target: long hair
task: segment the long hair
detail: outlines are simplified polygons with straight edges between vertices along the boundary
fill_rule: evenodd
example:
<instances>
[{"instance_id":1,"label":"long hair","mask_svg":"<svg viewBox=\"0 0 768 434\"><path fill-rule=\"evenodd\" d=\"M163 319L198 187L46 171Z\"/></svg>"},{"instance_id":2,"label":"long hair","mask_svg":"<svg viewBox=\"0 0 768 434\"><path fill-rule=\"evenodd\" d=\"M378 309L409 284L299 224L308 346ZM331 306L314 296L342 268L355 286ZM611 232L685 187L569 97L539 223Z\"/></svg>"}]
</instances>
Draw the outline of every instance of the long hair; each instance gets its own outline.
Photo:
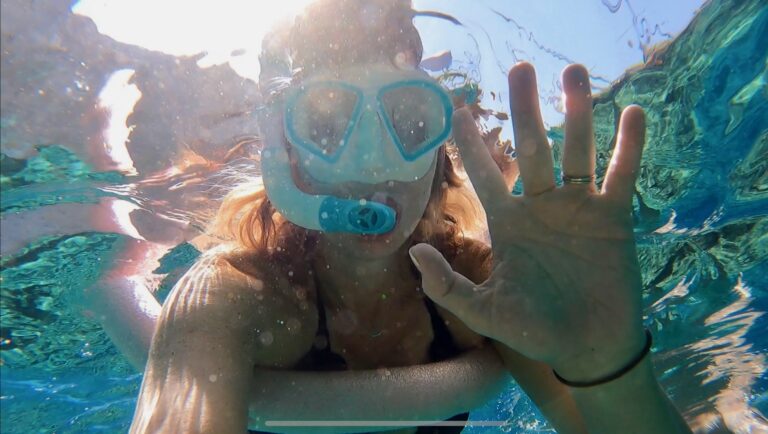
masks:
<instances>
[{"instance_id":1,"label":"long hair","mask_svg":"<svg viewBox=\"0 0 768 434\"><path fill-rule=\"evenodd\" d=\"M332 70L346 66L381 61L420 63L422 55L421 40L412 21L413 13L409 0L320 0L311 5L291 26L284 26L274 31L264 40L261 64L260 86L265 95L281 84L296 79L297 74L302 75L321 70ZM236 187L224 200L213 224L214 232L231 236L241 248L247 249L260 257L286 264L303 263L314 251L318 233L295 225L284 218L272 205L259 178ZM453 159L456 153L448 152L446 143L439 150L436 171L425 212L410 239L412 243L427 242L439 249L450 260L461 246L465 235L481 233L484 226L484 216L475 195L465 184L464 177L457 172Z\"/></svg>"}]
</instances>

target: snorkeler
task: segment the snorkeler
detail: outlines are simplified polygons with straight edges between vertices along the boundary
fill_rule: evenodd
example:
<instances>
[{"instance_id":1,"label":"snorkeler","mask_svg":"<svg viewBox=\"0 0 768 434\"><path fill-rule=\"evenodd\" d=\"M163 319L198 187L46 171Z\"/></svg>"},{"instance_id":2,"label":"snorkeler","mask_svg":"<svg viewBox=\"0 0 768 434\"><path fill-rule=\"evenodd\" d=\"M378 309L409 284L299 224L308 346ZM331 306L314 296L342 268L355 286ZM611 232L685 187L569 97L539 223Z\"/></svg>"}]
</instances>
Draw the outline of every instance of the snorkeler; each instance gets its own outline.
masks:
<instances>
[{"instance_id":1,"label":"snorkeler","mask_svg":"<svg viewBox=\"0 0 768 434\"><path fill-rule=\"evenodd\" d=\"M422 49L409 1L320 0L288 29L266 40L260 85L268 101L260 115L266 147L262 154L264 188L236 192L222 205L218 222L232 228L238 244L208 251L177 284L163 306L152 344L131 432L242 433L248 428L248 402L263 393L253 369L340 371L422 365L480 347L495 348L512 374L560 433L679 433L690 432L655 380L649 356L651 337L641 325L641 283L632 230L631 197L642 151L644 122L642 110L633 106L623 111L614 156L600 192L596 187L589 76L583 66L569 66L562 74L567 107L563 186L555 184L552 158L539 111L534 70L528 63L517 64L509 73L512 116L523 196L511 196L505 179L488 152L467 109L455 110L446 91L418 67ZM445 148L451 132L486 214L493 248L462 235L479 223L479 215ZM341 395L328 405L353 405ZM303 408L293 407L295 418L302 419Z\"/></svg>"}]
</instances>

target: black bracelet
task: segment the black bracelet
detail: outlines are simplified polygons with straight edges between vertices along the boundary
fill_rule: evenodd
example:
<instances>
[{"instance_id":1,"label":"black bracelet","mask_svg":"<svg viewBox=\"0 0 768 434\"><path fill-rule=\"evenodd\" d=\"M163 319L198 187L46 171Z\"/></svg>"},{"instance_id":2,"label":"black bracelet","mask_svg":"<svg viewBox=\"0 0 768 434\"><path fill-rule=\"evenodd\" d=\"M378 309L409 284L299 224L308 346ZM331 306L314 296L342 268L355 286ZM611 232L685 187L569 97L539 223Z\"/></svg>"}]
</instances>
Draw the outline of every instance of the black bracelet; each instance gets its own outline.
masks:
<instances>
[{"instance_id":1,"label":"black bracelet","mask_svg":"<svg viewBox=\"0 0 768 434\"><path fill-rule=\"evenodd\" d=\"M652 334L646 327L645 331L646 343L641 352L637 355L623 368L605 377L590 381L572 381L562 378L557 372L553 370L555 377L562 383L571 387L582 388L595 386L607 383L617 379L623 376L637 366L650 352L652 344Z\"/></svg>"}]
</instances>

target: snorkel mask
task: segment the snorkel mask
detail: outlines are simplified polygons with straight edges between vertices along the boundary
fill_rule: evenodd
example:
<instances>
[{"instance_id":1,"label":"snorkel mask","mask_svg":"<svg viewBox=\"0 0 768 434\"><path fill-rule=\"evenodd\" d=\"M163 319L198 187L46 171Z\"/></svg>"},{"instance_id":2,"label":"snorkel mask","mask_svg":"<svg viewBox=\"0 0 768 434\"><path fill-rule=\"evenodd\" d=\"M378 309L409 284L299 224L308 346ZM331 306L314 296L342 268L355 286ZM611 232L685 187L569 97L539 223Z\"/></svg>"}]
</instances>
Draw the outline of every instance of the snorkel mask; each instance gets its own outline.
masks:
<instances>
[{"instance_id":1,"label":"snorkel mask","mask_svg":"<svg viewBox=\"0 0 768 434\"><path fill-rule=\"evenodd\" d=\"M436 83L420 72L404 73L400 70L371 72L361 69L355 81L315 80L287 87L270 105L266 122L267 147L262 154L262 169L265 187L274 206L291 222L308 229L366 235L385 234L393 229L397 218L396 211L384 203L363 198L351 199L303 192L293 180L288 152L281 138L285 137L293 148L303 171L319 182L333 184L348 182L375 184L391 181L411 182L425 175L433 163L439 147L450 135L453 108L450 96Z\"/></svg>"}]
</instances>

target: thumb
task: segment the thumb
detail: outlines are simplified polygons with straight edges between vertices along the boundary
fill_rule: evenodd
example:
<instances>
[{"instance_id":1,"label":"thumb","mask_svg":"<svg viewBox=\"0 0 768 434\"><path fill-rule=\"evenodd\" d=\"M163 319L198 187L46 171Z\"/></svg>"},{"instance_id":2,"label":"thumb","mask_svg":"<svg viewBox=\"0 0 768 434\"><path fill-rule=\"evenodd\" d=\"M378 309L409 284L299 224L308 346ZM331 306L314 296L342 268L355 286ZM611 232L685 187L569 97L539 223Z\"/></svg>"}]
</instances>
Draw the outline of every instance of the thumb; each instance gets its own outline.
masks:
<instances>
[{"instance_id":1,"label":"thumb","mask_svg":"<svg viewBox=\"0 0 768 434\"><path fill-rule=\"evenodd\" d=\"M460 319L468 326L481 334L485 328L487 315L480 311L479 307L487 294L477 290L477 286L470 280L453 270L442 254L433 247L427 244L421 243L412 247L409 251L412 260L422 275L422 286L426 295L436 303L450 311Z\"/></svg>"}]
</instances>

